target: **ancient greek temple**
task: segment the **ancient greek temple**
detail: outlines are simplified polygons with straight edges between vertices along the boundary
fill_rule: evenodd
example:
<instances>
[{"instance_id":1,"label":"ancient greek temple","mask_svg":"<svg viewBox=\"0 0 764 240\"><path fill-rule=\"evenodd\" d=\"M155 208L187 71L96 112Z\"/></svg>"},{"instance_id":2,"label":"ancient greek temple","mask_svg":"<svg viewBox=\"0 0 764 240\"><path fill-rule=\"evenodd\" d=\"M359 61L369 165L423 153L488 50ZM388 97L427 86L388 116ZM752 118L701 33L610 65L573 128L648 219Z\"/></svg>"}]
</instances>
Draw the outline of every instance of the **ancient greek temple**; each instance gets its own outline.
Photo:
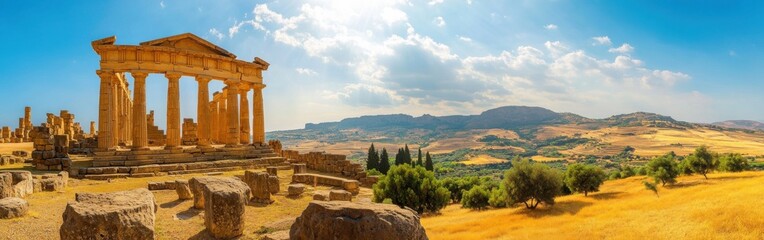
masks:
<instances>
[{"instance_id":1,"label":"ancient greek temple","mask_svg":"<svg viewBox=\"0 0 764 240\"><path fill-rule=\"evenodd\" d=\"M181 144L181 128L179 80L182 76L194 77L198 84L197 121L198 147L207 147L213 144L223 144L233 146L250 144L250 135L255 143L263 143L265 139L262 91L264 87L262 73L270 65L259 57L250 62L236 59L235 55L193 34L187 33L141 43L137 45L116 45L114 36L98 40L92 42L92 47L100 57L100 69L96 71L100 79L100 90L98 120L98 148L102 151L115 150L123 147L138 150L148 150L146 111L146 79L149 74L160 74L165 76L168 82L167 97L167 127L165 149L179 149ZM216 91L211 102L208 84L215 80L224 82L225 86L221 94ZM250 118L248 97L252 91L252 125L254 129L250 131ZM126 77L128 73L134 80L132 97Z\"/></svg>"},{"instance_id":2,"label":"ancient greek temple","mask_svg":"<svg viewBox=\"0 0 764 240\"><path fill-rule=\"evenodd\" d=\"M92 47L100 57L100 68L96 72L100 79L100 95L98 100L97 149L94 154L92 167L79 169L81 174L96 177L100 175L117 176L151 176L155 174L179 174L203 170L227 170L264 166L284 162L283 158L265 142L263 106L263 81L262 72L268 69L269 63L257 57L251 62L237 59L235 55L193 34L187 33L131 45L117 45L115 36L92 41ZM146 94L146 79L149 74L161 74L168 80L166 119L166 136L158 132L157 127L153 125L154 111L147 115ZM191 119L184 119L184 129L181 129L180 98L180 77L194 77L198 84L197 123L195 127ZM211 81L222 81L225 86L221 92L216 92L210 97L209 85ZM182 143L188 143L185 135L196 132L196 147L182 147ZM133 80L132 92L129 87L128 74ZM155 140L155 136L162 136L167 139ZM160 142L164 147L151 147ZM252 103L248 103L251 95Z\"/></svg>"}]
</instances>

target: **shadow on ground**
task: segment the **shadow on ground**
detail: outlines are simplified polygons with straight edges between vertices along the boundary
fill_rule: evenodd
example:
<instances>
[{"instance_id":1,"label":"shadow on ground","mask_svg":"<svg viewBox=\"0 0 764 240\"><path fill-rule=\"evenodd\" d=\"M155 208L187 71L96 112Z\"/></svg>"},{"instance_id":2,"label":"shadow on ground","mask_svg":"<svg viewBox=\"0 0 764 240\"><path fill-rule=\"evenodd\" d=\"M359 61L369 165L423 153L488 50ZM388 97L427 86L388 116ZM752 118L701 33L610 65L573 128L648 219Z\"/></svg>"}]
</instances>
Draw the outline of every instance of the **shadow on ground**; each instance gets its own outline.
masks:
<instances>
[{"instance_id":1,"label":"shadow on ground","mask_svg":"<svg viewBox=\"0 0 764 240\"><path fill-rule=\"evenodd\" d=\"M551 206L547 206L539 207L535 209L528 209L524 208L517 212L527 216L535 218L541 218L551 216L558 216L564 214L568 214L573 215L579 212L583 208L593 204L589 202L577 201L572 201L558 202ZM524 207L523 203L519 205Z\"/></svg>"}]
</instances>

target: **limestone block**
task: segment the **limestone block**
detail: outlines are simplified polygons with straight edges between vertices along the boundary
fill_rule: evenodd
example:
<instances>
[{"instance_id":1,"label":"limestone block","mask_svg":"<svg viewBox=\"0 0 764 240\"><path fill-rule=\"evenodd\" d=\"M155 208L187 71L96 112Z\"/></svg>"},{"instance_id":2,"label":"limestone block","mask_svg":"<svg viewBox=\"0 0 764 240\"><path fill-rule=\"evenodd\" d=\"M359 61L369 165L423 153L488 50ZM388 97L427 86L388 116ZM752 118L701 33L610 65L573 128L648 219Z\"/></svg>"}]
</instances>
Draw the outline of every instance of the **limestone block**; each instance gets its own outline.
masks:
<instances>
[{"instance_id":1,"label":"limestone block","mask_svg":"<svg viewBox=\"0 0 764 240\"><path fill-rule=\"evenodd\" d=\"M64 240L77 239L113 239L117 240L126 239L155 239L154 232L155 213L157 208L153 194L146 189L135 189L135 190L107 193L77 193L74 202L68 202L63 215L63 223L60 228L60 238Z\"/></svg>"},{"instance_id":2,"label":"limestone block","mask_svg":"<svg viewBox=\"0 0 764 240\"><path fill-rule=\"evenodd\" d=\"M0 172L0 199L6 198L14 196L13 179L11 174L7 172Z\"/></svg>"},{"instance_id":3,"label":"limestone block","mask_svg":"<svg viewBox=\"0 0 764 240\"><path fill-rule=\"evenodd\" d=\"M333 190L329 192L329 200L332 201L351 201L352 199L352 195L350 192L343 190Z\"/></svg>"},{"instance_id":4,"label":"limestone block","mask_svg":"<svg viewBox=\"0 0 764 240\"><path fill-rule=\"evenodd\" d=\"M288 186L288 194L291 196L298 196L302 194L305 190L305 185L303 184L291 184L289 185Z\"/></svg>"},{"instance_id":5,"label":"limestone block","mask_svg":"<svg viewBox=\"0 0 764 240\"><path fill-rule=\"evenodd\" d=\"M279 183L279 179L278 177L274 175L270 175L269 177L268 175L268 189L271 194L275 194L279 192L280 188Z\"/></svg>"},{"instance_id":6,"label":"limestone block","mask_svg":"<svg viewBox=\"0 0 764 240\"><path fill-rule=\"evenodd\" d=\"M243 233L244 223L245 206L248 202L250 191L249 187L245 183L233 178L226 178L219 181L210 182L202 186L205 197L205 216L205 226L210 234L217 239L229 239L239 236Z\"/></svg>"},{"instance_id":7,"label":"limestone block","mask_svg":"<svg viewBox=\"0 0 764 240\"><path fill-rule=\"evenodd\" d=\"M307 172L307 168L306 164L292 164L294 172L294 174L308 173Z\"/></svg>"},{"instance_id":8,"label":"limestone block","mask_svg":"<svg viewBox=\"0 0 764 240\"><path fill-rule=\"evenodd\" d=\"M184 200L193 199L193 195L190 188L188 180L176 180L175 183L175 189L179 199Z\"/></svg>"},{"instance_id":9,"label":"limestone block","mask_svg":"<svg viewBox=\"0 0 764 240\"><path fill-rule=\"evenodd\" d=\"M27 201L23 199L14 197L10 197L6 198L0 199L0 219L7 219L21 217L25 215L28 211L28 206L29 206Z\"/></svg>"},{"instance_id":10,"label":"limestone block","mask_svg":"<svg viewBox=\"0 0 764 240\"><path fill-rule=\"evenodd\" d=\"M164 184L165 185L165 189L171 190L175 190L177 186L176 185L176 181L165 181Z\"/></svg>"},{"instance_id":11,"label":"limestone block","mask_svg":"<svg viewBox=\"0 0 764 240\"><path fill-rule=\"evenodd\" d=\"M420 222L420 218L413 210L389 204L360 203L333 201L335 202L313 201L308 206L296 220L290 230L290 239L296 240L311 239L393 239L424 240L428 239L425 231Z\"/></svg>"},{"instance_id":12,"label":"limestone block","mask_svg":"<svg viewBox=\"0 0 764 240\"><path fill-rule=\"evenodd\" d=\"M250 187L252 195L252 201L259 203L271 203L272 201L270 197L271 191L270 193L269 187L268 174L263 172L245 171L244 182Z\"/></svg>"},{"instance_id":13,"label":"limestone block","mask_svg":"<svg viewBox=\"0 0 764 240\"><path fill-rule=\"evenodd\" d=\"M165 182L148 182L148 189L151 190L162 190L166 189Z\"/></svg>"},{"instance_id":14,"label":"limestone block","mask_svg":"<svg viewBox=\"0 0 764 240\"><path fill-rule=\"evenodd\" d=\"M34 191L34 181L31 172L27 171L19 170L7 170L5 171L0 171L0 173L5 172L10 173L12 177L13 192L15 197L23 198L33 193Z\"/></svg>"},{"instance_id":15,"label":"limestone block","mask_svg":"<svg viewBox=\"0 0 764 240\"><path fill-rule=\"evenodd\" d=\"M315 192L313 196L313 200L320 201L329 201L329 194L327 192L323 192L323 191L321 192Z\"/></svg>"},{"instance_id":16,"label":"limestone block","mask_svg":"<svg viewBox=\"0 0 764 240\"><path fill-rule=\"evenodd\" d=\"M268 174L273 176L277 176L278 168L274 166L268 166L270 167L266 167L266 170Z\"/></svg>"},{"instance_id":17,"label":"limestone block","mask_svg":"<svg viewBox=\"0 0 764 240\"><path fill-rule=\"evenodd\" d=\"M69 172L67 171L62 171L58 173L58 177L60 177L63 187L67 187L68 186Z\"/></svg>"}]
</instances>

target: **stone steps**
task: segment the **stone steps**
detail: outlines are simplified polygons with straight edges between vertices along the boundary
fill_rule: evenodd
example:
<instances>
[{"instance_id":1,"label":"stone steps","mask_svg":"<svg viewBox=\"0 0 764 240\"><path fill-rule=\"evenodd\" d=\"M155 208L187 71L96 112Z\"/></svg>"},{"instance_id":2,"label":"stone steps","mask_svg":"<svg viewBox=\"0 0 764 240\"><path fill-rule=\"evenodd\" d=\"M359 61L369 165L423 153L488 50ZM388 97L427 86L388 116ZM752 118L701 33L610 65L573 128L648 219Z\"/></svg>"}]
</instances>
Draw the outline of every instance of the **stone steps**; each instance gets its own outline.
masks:
<instances>
[{"instance_id":1,"label":"stone steps","mask_svg":"<svg viewBox=\"0 0 764 240\"><path fill-rule=\"evenodd\" d=\"M282 166L290 167L286 163L285 159L281 157L261 157L263 158L236 160L223 160L185 163L163 164L154 164L128 167L124 166L97 167L83 168L79 169L79 177L96 180L105 180L115 178L138 177L148 177L168 175L188 174L214 172L232 171L249 169L262 168L269 166Z\"/></svg>"}]
</instances>

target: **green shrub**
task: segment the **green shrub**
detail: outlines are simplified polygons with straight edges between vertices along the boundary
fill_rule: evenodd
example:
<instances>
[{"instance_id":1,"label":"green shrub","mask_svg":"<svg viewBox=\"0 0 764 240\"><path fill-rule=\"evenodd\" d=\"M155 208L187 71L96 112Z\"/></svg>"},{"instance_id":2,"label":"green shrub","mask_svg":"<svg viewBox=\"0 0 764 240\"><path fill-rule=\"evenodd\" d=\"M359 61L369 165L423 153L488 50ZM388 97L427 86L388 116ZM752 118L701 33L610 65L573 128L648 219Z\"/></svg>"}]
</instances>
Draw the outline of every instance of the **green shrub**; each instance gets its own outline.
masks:
<instances>
[{"instance_id":1,"label":"green shrub","mask_svg":"<svg viewBox=\"0 0 764 240\"><path fill-rule=\"evenodd\" d=\"M400 165L392 166L385 176L381 178L379 182L374 185L373 190L374 196L373 198L374 202L382 202L387 198L391 199L392 203L401 207L408 207L420 213L427 212L437 212L448 204L450 194L448 190L441 185L440 181L436 180L433 173L420 166L413 167L409 164L402 164Z\"/></svg>"},{"instance_id":2,"label":"green shrub","mask_svg":"<svg viewBox=\"0 0 764 240\"><path fill-rule=\"evenodd\" d=\"M366 170L366 175L371 176L378 176L385 175L383 174L378 170L376 169Z\"/></svg>"},{"instance_id":3,"label":"green shrub","mask_svg":"<svg viewBox=\"0 0 764 240\"><path fill-rule=\"evenodd\" d=\"M542 202L548 205L554 205L554 199L559 193L563 184L561 174L557 171L543 164L537 163L532 163L527 160L522 160L513 162L513 167L505 173L505 177L503 182L508 195L509 202L514 204L523 202L528 209L534 209Z\"/></svg>"},{"instance_id":4,"label":"green shrub","mask_svg":"<svg viewBox=\"0 0 764 240\"><path fill-rule=\"evenodd\" d=\"M594 192L598 191L599 186L604 182L605 178L605 174L603 170L597 166L580 164L574 164L569 166L565 174L565 182L569 189L573 192L583 192L587 197L589 192Z\"/></svg>"},{"instance_id":5,"label":"green shrub","mask_svg":"<svg viewBox=\"0 0 764 240\"><path fill-rule=\"evenodd\" d=\"M504 186L500 186L502 187L492 189L490 195L488 202L488 203L491 207L498 208L503 208L508 206L508 200L509 198Z\"/></svg>"},{"instance_id":6,"label":"green shrub","mask_svg":"<svg viewBox=\"0 0 764 240\"><path fill-rule=\"evenodd\" d=\"M484 209L488 206L488 202L490 197L490 192L482 186L478 185L469 190L464 192L461 201L462 206L465 208L476 209Z\"/></svg>"},{"instance_id":7,"label":"green shrub","mask_svg":"<svg viewBox=\"0 0 764 240\"><path fill-rule=\"evenodd\" d=\"M749 169L749 161L740 154L735 154L729 153L731 154L726 154L722 155L719 159L719 170L723 171L732 172L738 172L743 171Z\"/></svg>"},{"instance_id":8,"label":"green shrub","mask_svg":"<svg viewBox=\"0 0 764 240\"><path fill-rule=\"evenodd\" d=\"M668 154L663 156L654 158L644 166L647 170L649 176L653 178L657 182L661 182L664 187L667 183L672 184L676 182L676 178L679 174L680 170L677 163L672 154Z\"/></svg>"},{"instance_id":9,"label":"green shrub","mask_svg":"<svg viewBox=\"0 0 764 240\"><path fill-rule=\"evenodd\" d=\"M620 172L620 178L626 178L631 177L636 175L636 173L632 167L628 165L627 165L623 167Z\"/></svg>"}]
</instances>

